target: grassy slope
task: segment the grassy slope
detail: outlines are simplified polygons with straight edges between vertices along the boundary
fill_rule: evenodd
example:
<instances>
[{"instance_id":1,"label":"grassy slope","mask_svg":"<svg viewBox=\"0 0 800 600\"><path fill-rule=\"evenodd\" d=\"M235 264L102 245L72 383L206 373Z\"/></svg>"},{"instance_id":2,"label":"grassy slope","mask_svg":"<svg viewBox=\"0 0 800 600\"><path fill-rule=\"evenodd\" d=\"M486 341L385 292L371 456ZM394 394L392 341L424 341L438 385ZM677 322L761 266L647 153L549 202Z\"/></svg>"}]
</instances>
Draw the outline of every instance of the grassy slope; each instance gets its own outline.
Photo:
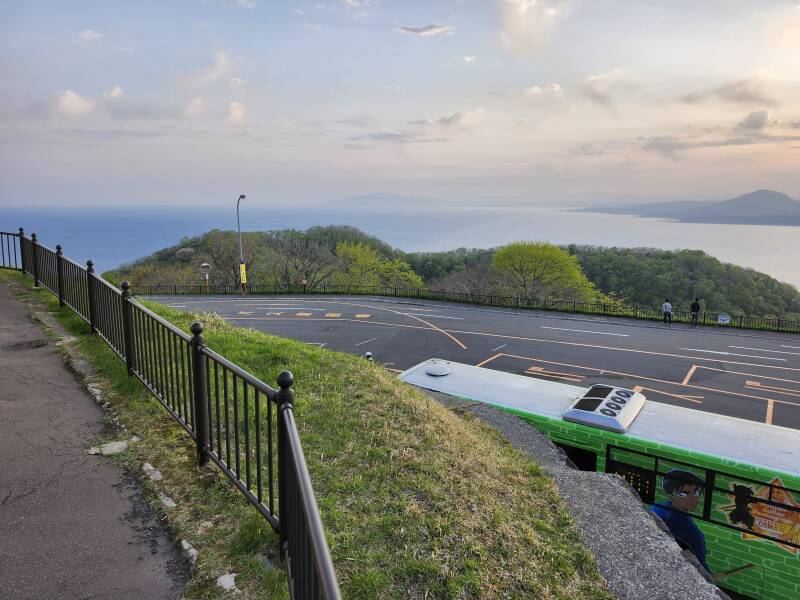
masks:
<instances>
[{"instance_id":1,"label":"grassy slope","mask_svg":"<svg viewBox=\"0 0 800 600\"><path fill-rule=\"evenodd\" d=\"M380 367L356 358L254 331L234 328L213 315L190 315L153 304L152 308L186 331L194 318L204 321L208 346L269 383L287 366L296 376L296 412L308 464L345 598L523 598L611 598L550 479L491 429L476 420L456 416ZM273 534L217 475L206 472L197 484L198 473L191 463L192 449L187 438L125 373L121 363L95 339L84 335L78 342L118 386L133 411L128 430L145 432L142 446L157 456L151 461L165 473L165 482L177 481L173 488L179 502L196 501L173 518L173 528L201 548L200 569L189 589L189 597L205 597L212 578L231 568L241 574L237 582L248 595L262 589L265 597L282 596L280 575L263 569L249 558L255 551L275 542ZM74 317L66 317L72 331L86 330ZM131 466L141 465L142 456L131 457Z\"/></svg>"}]
</instances>

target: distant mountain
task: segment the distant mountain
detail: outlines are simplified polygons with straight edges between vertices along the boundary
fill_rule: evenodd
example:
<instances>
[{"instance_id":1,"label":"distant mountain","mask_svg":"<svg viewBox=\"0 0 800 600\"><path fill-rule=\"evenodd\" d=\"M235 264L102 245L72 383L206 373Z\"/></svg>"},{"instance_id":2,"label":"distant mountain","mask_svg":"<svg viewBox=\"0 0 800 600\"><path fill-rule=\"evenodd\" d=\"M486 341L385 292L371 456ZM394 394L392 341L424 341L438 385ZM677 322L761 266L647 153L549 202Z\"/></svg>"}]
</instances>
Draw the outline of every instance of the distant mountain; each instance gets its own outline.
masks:
<instances>
[{"instance_id":1,"label":"distant mountain","mask_svg":"<svg viewBox=\"0 0 800 600\"><path fill-rule=\"evenodd\" d=\"M800 226L800 203L789 196L780 192L768 190L759 190L726 201L678 202L664 202L636 205L605 207L594 207L579 209L580 212L588 212L630 215L646 218L659 218L694 223L767 225L781 225Z\"/></svg>"}]
</instances>

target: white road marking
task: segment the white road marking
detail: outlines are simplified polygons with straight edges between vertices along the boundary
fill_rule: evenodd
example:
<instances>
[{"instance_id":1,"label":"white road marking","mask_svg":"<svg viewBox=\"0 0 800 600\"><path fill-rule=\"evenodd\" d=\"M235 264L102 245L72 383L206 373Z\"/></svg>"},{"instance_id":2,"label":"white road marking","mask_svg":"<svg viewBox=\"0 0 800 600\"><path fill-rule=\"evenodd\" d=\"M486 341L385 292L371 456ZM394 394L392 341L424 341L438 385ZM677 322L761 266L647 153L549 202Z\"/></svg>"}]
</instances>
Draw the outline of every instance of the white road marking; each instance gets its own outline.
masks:
<instances>
[{"instance_id":1,"label":"white road marking","mask_svg":"<svg viewBox=\"0 0 800 600\"><path fill-rule=\"evenodd\" d=\"M464 318L439 315L429 314L424 314L407 312L403 312L399 314L414 316L422 316L428 318L438 318L443 319L460 320L464 320Z\"/></svg>"},{"instance_id":2,"label":"white road marking","mask_svg":"<svg viewBox=\"0 0 800 600\"><path fill-rule=\"evenodd\" d=\"M576 332L590 333L595 334L614 336L623 337L629 337L629 334L623 334L604 332L584 330L572 329L556 327L542 326L542 329L556 330Z\"/></svg>"},{"instance_id":3,"label":"white road marking","mask_svg":"<svg viewBox=\"0 0 800 600\"><path fill-rule=\"evenodd\" d=\"M491 350L491 352L493 352L503 348L509 345L508 343L501 345Z\"/></svg>"},{"instance_id":4,"label":"white road marking","mask_svg":"<svg viewBox=\"0 0 800 600\"><path fill-rule=\"evenodd\" d=\"M320 347L321 348L325 347L327 344L328 343L323 343L307 342L307 344L312 345L316 345Z\"/></svg>"},{"instance_id":5,"label":"white road marking","mask_svg":"<svg viewBox=\"0 0 800 600\"><path fill-rule=\"evenodd\" d=\"M772 350L757 348L738 346L731 345L730 348L739 349L751 350L764 352L785 354L790 355L800 355L800 353L796 352L780 351L776 350Z\"/></svg>"},{"instance_id":6,"label":"white road marking","mask_svg":"<svg viewBox=\"0 0 800 600\"><path fill-rule=\"evenodd\" d=\"M172 307L175 308L187 308L187 305L181 305L167 304L166 306Z\"/></svg>"},{"instance_id":7,"label":"white road marking","mask_svg":"<svg viewBox=\"0 0 800 600\"><path fill-rule=\"evenodd\" d=\"M699 349L687 348L679 348L679 350L707 353L720 355L727 356L734 356L741 357L754 358L764 360L787 362L787 360L782 358L767 357L752 355L741 354L733 353L722 351L716 351Z\"/></svg>"},{"instance_id":8,"label":"white road marking","mask_svg":"<svg viewBox=\"0 0 800 600\"><path fill-rule=\"evenodd\" d=\"M238 315L252 315L253 313L254 312L243 311L239 311Z\"/></svg>"},{"instance_id":9,"label":"white road marking","mask_svg":"<svg viewBox=\"0 0 800 600\"><path fill-rule=\"evenodd\" d=\"M780 346L783 348L800 349L800 346L782 345Z\"/></svg>"},{"instance_id":10,"label":"white road marking","mask_svg":"<svg viewBox=\"0 0 800 600\"><path fill-rule=\"evenodd\" d=\"M355 346L359 346L376 340L378 338L371 338L369 339L355 344Z\"/></svg>"}]
</instances>

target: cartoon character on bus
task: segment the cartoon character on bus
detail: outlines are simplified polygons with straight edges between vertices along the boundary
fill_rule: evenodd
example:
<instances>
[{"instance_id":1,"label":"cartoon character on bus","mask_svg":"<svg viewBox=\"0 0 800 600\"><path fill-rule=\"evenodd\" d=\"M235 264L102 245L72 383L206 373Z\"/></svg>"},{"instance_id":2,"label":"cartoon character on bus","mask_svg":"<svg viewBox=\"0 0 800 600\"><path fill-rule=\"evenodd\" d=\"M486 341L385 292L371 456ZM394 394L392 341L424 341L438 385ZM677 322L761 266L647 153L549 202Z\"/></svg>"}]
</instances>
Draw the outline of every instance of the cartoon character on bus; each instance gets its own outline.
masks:
<instances>
[{"instance_id":1,"label":"cartoon character on bus","mask_svg":"<svg viewBox=\"0 0 800 600\"><path fill-rule=\"evenodd\" d=\"M665 503L655 503L650 510L662 519L675 539L682 547L690 550L705 569L710 571L706 561L706 547L704 535L694 522L690 514L696 509L705 490L705 481L693 473L675 468L668 471L662 478L662 487L669 500Z\"/></svg>"}]
</instances>

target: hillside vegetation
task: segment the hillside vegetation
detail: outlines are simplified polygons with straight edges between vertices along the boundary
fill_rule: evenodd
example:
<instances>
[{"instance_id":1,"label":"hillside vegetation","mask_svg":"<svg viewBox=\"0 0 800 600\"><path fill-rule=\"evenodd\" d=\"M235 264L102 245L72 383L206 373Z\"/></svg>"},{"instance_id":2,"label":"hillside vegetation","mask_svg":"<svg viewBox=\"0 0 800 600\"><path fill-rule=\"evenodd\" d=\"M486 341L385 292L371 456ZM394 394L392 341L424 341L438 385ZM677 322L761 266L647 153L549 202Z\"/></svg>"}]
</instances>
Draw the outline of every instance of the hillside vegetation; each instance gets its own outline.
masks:
<instances>
[{"instance_id":1,"label":"hillside vegetation","mask_svg":"<svg viewBox=\"0 0 800 600\"><path fill-rule=\"evenodd\" d=\"M659 306L668 296L677 310L687 309L695 297L700 297L702 310L773 317L796 318L800 315L800 292L795 288L757 271L723 263L699 250L668 251L644 248L627 249L570 245L559 250L550 244L539 244L538 254L530 254L525 269L503 268L502 256L512 244L502 249L459 249L445 252L405 253L354 228L343 225L296 230L243 233L244 254L251 284L298 285L305 279L309 288L327 285L383 285L393 287L426 287L462 292L545 297L553 299L614 302L642 306ZM212 265L211 285L237 285L239 254L237 233L215 230L199 236L182 240L179 244L104 274L112 281L130 280L133 284L201 284L200 262L207 262ZM531 286L525 277L543 269L571 276ZM552 269L553 264L561 264L563 268Z\"/></svg>"}]
</instances>

